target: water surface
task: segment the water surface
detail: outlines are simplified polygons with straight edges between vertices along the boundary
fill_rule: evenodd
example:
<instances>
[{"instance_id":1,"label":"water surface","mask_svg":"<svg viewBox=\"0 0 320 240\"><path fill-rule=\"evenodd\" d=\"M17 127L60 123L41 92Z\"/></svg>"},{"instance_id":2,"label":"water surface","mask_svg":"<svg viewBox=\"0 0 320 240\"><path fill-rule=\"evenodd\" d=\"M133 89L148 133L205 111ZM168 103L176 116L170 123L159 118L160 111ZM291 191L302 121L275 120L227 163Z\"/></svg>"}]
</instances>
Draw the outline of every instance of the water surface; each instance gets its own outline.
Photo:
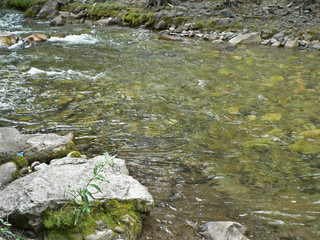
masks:
<instances>
[{"instance_id":1,"label":"water surface","mask_svg":"<svg viewBox=\"0 0 320 240\"><path fill-rule=\"evenodd\" d=\"M142 239L194 239L195 226L205 221L224 220L236 221L248 227L251 239L320 239L320 172L319 168L320 146L320 84L320 54L260 47L240 47L233 51L221 51L211 43L189 40L181 43L157 41L154 34L147 30L115 27L95 28L75 24L62 27L49 27L49 23L24 18L20 13L0 10L0 31L11 31L23 36L33 32L42 32L54 37L41 45L24 48L20 45L0 49L0 126L12 126L25 133L52 132L63 134L72 131L75 135L75 141L80 151L92 156L108 151L126 160L131 174L145 185L155 198L155 208L147 220Z\"/></svg>"}]
</instances>

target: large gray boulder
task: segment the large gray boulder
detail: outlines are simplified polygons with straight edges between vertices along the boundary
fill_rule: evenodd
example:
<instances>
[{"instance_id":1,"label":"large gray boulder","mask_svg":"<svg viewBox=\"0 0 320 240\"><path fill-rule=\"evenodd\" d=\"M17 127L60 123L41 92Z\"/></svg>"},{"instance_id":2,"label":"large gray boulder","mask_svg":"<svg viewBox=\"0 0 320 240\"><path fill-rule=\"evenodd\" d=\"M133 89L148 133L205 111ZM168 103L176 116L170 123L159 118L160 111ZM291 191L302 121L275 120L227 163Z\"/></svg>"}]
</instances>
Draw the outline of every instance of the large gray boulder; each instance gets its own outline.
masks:
<instances>
[{"instance_id":1,"label":"large gray boulder","mask_svg":"<svg viewBox=\"0 0 320 240\"><path fill-rule=\"evenodd\" d=\"M246 228L240 224L236 222L230 221L211 221L213 222L208 222L200 225L197 230L197 234L207 240L250 240L244 235L246 231Z\"/></svg>"},{"instance_id":2,"label":"large gray boulder","mask_svg":"<svg viewBox=\"0 0 320 240\"><path fill-rule=\"evenodd\" d=\"M87 180L93 177L93 170L95 166L105 161L105 156L98 156L89 160L78 158L64 157L66 158L52 160L49 166L43 169L11 182L0 191L0 217L5 219L8 217L13 225L20 228L31 229L36 232L42 228L42 213L49 208L56 209L60 207L74 197L77 189L82 188L87 182ZM152 196L145 187L129 175L124 160L120 159L113 159L114 164L106 164L103 169L103 173L108 181L101 181L95 180L92 182L100 187L102 193L98 192L94 187L87 188L94 196L97 201L103 201L108 199L127 200L138 200L139 204L139 212L147 214L150 212L154 204Z\"/></svg>"},{"instance_id":3,"label":"large gray boulder","mask_svg":"<svg viewBox=\"0 0 320 240\"><path fill-rule=\"evenodd\" d=\"M46 18L46 17L51 15L56 9L57 11L59 7L59 3L58 0L50 0L46 2L46 3L40 11L38 15L36 16L39 18Z\"/></svg>"}]
</instances>

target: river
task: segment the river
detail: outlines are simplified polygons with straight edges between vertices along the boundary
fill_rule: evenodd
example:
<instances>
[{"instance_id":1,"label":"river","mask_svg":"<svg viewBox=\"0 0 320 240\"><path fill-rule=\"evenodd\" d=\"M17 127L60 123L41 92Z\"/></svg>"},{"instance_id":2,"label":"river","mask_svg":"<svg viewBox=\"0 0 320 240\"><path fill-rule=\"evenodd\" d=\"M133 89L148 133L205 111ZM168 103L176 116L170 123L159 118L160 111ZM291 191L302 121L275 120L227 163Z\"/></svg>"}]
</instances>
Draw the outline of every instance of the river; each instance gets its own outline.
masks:
<instances>
[{"instance_id":1,"label":"river","mask_svg":"<svg viewBox=\"0 0 320 240\"><path fill-rule=\"evenodd\" d=\"M24 133L54 132L60 134L73 132L78 149L89 156L102 154L106 151L126 160L131 175L147 187L155 199L155 207L145 224L142 239L194 239L195 226L205 221L226 220L237 221L248 228L248 236L252 239L320 239L320 232L320 79L319 54L300 51L258 46L241 46L232 51L221 50L216 46L207 42L187 39L183 42L157 41L154 32L143 29L135 29L115 26L95 28L85 24L69 24L62 27L50 27L48 21L25 19L20 12L0 10L0 31L8 31L24 36L37 31L52 36L49 40L37 46L25 48L18 44L8 48L0 48L0 127L11 126Z\"/></svg>"}]
</instances>

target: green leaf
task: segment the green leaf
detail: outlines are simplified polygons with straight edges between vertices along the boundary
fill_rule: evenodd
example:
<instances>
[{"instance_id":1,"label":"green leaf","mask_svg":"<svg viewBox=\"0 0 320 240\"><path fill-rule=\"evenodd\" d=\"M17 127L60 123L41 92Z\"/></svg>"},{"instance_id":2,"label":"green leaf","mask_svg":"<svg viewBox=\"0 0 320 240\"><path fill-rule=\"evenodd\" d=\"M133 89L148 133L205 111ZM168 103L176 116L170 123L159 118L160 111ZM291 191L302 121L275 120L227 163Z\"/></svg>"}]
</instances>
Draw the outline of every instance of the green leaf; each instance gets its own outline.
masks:
<instances>
[{"instance_id":1,"label":"green leaf","mask_svg":"<svg viewBox=\"0 0 320 240\"><path fill-rule=\"evenodd\" d=\"M84 200L85 205L89 206L89 202L88 197L86 193L82 193L84 194L82 195ZM87 191L86 190L86 192L87 192Z\"/></svg>"},{"instance_id":2,"label":"green leaf","mask_svg":"<svg viewBox=\"0 0 320 240\"><path fill-rule=\"evenodd\" d=\"M94 170L94 175L96 175L98 171L98 165L95 165Z\"/></svg>"},{"instance_id":3,"label":"green leaf","mask_svg":"<svg viewBox=\"0 0 320 240\"><path fill-rule=\"evenodd\" d=\"M74 225L76 225L78 223L80 214L81 213L81 209L77 210L77 213L75 219Z\"/></svg>"},{"instance_id":4,"label":"green leaf","mask_svg":"<svg viewBox=\"0 0 320 240\"><path fill-rule=\"evenodd\" d=\"M79 201L78 199L74 199L77 204L82 205L83 205L83 202Z\"/></svg>"},{"instance_id":5,"label":"green leaf","mask_svg":"<svg viewBox=\"0 0 320 240\"><path fill-rule=\"evenodd\" d=\"M89 208L86 208L86 211L89 216L91 212Z\"/></svg>"},{"instance_id":6,"label":"green leaf","mask_svg":"<svg viewBox=\"0 0 320 240\"><path fill-rule=\"evenodd\" d=\"M96 176L102 179L106 179L105 178L103 175L99 174Z\"/></svg>"},{"instance_id":7,"label":"green leaf","mask_svg":"<svg viewBox=\"0 0 320 240\"><path fill-rule=\"evenodd\" d=\"M99 188L100 187L95 184L90 184L90 186L94 187L96 189L100 192L102 193L102 190Z\"/></svg>"},{"instance_id":8,"label":"green leaf","mask_svg":"<svg viewBox=\"0 0 320 240\"><path fill-rule=\"evenodd\" d=\"M89 191L87 192L90 197L94 200L95 199L91 192Z\"/></svg>"},{"instance_id":9,"label":"green leaf","mask_svg":"<svg viewBox=\"0 0 320 240\"><path fill-rule=\"evenodd\" d=\"M60 227L61 224L61 220L59 216L57 219L57 227Z\"/></svg>"}]
</instances>

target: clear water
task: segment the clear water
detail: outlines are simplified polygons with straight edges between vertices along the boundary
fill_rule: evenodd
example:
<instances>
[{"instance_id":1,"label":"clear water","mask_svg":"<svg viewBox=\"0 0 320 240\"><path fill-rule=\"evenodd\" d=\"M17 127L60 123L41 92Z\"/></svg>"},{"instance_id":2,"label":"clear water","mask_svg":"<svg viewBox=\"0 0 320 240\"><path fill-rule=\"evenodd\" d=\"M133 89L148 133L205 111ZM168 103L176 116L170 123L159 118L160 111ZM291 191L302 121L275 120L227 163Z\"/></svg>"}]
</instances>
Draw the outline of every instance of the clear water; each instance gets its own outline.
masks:
<instances>
[{"instance_id":1,"label":"clear water","mask_svg":"<svg viewBox=\"0 0 320 240\"><path fill-rule=\"evenodd\" d=\"M142 239L194 239L195 226L205 221L232 220L247 226L251 239L320 239L320 221L320 94L320 54L260 47L241 47L233 51L221 51L211 44L201 41L169 42L156 40L154 34L147 30L114 27L95 28L74 24L59 28L49 27L48 23L23 18L19 12L0 10L0 31L10 31L22 36L34 32L42 32L52 36L66 34L66 38L54 37L39 46L24 48L20 45L0 49L0 126L13 126L25 133L46 132L66 133L72 130L79 150L91 156L108 151L126 160L131 174L146 186L155 198L155 208L147 220Z\"/></svg>"}]
</instances>

